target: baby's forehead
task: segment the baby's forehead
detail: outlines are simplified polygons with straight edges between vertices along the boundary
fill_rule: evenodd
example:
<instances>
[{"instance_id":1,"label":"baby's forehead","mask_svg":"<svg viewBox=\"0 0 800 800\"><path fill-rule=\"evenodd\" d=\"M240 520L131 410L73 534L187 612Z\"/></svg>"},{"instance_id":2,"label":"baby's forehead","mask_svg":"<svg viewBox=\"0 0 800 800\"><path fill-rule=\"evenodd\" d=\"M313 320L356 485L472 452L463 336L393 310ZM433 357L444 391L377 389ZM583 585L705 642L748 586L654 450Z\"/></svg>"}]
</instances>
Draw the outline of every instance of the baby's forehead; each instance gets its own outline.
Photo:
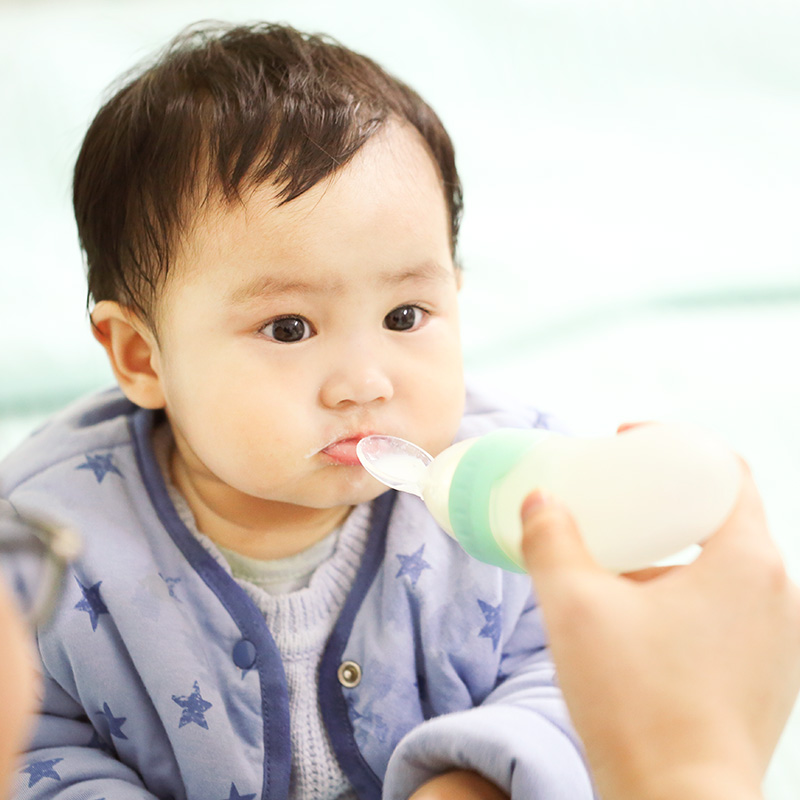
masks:
<instances>
[{"instance_id":1,"label":"baby's forehead","mask_svg":"<svg viewBox=\"0 0 800 800\"><path fill-rule=\"evenodd\" d=\"M253 226L270 227L278 231L296 216L302 213L303 205L296 200L286 203L281 196L282 186L271 181L264 181L255 185L245 186L236 196L225 196L220 186L212 187L204 201L189 212L187 222L179 243L177 265L185 267L197 263L200 257L224 256L233 245ZM180 268L175 276L179 277Z\"/></svg>"},{"instance_id":2,"label":"baby's forehead","mask_svg":"<svg viewBox=\"0 0 800 800\"><path fill-rule=\"evenodd\" d=\"M449 217L447 198L438 165L426 142L415 128L406 123L390 120L383 125L341 166L320 176L300 195L287 200L287 184L273 179L259 180L255 177L246 178L235 194L227 195L221 182L211 177L200 202L190 209L182 244L196 255L198 247L221 247L230 238L236 239L250 226L255 224L277 232L286 226L312 228L330 224L323 198L344 183L351 184L367 193L374 192L375 182L385 176L400 174L408 178L405 182L412 191L424 183L437 186L436 192L441 198L442 208Z\"/></svg>"},{"instance_id":3,"label":"baby's forehead","mask_svg":"<svg viewBox=\"0 0 800 800\"><path fill-rule=\"evenodd\" d=\"M299 196L285 202L283 185L268 181L249 186L232 199L218 190L210 193L198 207L182 237L176 264L161 293L168 305L173 290L188 282L199 288L216 280L222 295L238 294L237 282L263 285L288 294L287 286L302 292L304 286L334 286L352 282L352 270L361 271L367 283L380 274L408 274L427 264L437 263L449 273L453 272L449 207L438 168L420 136L403 128L384 131L366 143L348 163L326 176Z\"/></svg>"}]
</instances>

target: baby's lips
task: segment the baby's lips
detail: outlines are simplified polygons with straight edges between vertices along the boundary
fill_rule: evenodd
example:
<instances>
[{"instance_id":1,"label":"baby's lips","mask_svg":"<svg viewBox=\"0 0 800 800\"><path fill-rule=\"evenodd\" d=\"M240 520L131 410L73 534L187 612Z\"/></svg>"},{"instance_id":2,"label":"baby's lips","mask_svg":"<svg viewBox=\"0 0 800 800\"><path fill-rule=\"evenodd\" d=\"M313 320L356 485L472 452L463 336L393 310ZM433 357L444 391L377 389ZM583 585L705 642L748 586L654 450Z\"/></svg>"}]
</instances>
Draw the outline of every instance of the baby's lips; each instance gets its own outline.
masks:
<instances>
[{"instance_id":1,"label":"baby's lips","mask_svg":"<svg viewBox=\"0 0 800 800\"><path fill-rule=\"evenodd\" d=\"M357 448L358 442L366 436L372 434L364 432L338 439L325 447L320 451L325 455L337 463L347 466L360 466L361 464L357 454Z\"/></svg>"}]
</instances>

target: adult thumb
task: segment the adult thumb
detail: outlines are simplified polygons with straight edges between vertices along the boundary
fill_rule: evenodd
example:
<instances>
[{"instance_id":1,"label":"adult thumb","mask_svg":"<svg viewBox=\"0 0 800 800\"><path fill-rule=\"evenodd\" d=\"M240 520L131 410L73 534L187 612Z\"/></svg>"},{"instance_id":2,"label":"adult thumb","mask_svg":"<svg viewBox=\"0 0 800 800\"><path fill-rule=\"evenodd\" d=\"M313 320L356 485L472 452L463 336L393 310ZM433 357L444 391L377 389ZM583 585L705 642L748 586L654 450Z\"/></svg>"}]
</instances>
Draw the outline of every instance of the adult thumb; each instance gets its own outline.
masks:
<instances>
[{"instance_id":1,"label":"adult thumb","mask_svg":"<svg viewBox=\"0 0 800 800\"><path fill-rule=\"evenodd\" d=\"M597 571L601 569L587 549L575 520L567 508L556 499L537 490L526 497L521 510L523 532L522 549L527 568L534 580L562 569L579 569Z\"/></svg>"}]
</instances>

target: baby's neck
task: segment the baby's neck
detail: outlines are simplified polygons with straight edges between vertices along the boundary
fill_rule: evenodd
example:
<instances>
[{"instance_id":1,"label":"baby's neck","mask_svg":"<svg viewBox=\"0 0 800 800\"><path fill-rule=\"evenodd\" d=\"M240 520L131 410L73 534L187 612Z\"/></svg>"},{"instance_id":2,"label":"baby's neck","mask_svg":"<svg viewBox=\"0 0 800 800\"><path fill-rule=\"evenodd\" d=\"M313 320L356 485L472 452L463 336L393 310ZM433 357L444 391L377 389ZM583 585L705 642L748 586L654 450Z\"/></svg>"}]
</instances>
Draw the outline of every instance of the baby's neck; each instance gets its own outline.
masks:
<instances>
[{"instance_id":1,"label":"baby's neck","mask_svg":"<svg viewBox=\"0 0 800 800\"><path fill-rule=\"evenodd\" d=\"M219 513L207 499L184 489L179 483L178 487L186 499L194 517L198 530L207 536L218 546L254 559L271 560L292 556L307 549L320 541L343 523L351 509L347 508L321 509L311 509L272 503L268 525L244 525Z\"/></svg>"},{"instance_id":2,"label":"baby's neck","mask_svg":"<svg viewBox=\"0 0 800 800\"><path fill-rule=\"evenodd\" d=\"M190 472L178 454L174 444L168 463L171 481L184 498L192 513L197 529L219 546L251 558L271 560L292 556L314 545L342 524L351 510L349 506L318 509L242 496L232 509L229 500L227 487L223 487L212 479L205 479Z\"/></svg>"}]
</instances>

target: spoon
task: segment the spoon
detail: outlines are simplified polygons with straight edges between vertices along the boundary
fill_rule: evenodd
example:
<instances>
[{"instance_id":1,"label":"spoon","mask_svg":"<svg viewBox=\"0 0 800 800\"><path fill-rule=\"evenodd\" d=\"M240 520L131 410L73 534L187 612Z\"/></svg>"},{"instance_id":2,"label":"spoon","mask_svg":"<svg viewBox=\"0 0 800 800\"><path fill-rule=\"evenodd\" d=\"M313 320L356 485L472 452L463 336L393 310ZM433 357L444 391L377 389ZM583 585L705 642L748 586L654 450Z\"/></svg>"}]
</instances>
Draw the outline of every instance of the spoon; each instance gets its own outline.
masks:
<instances>
[{"instance_id":1,"label":"spoon","mask_svg":"<svg viewBox=\"0 0 800 800\"><path fill-rule=\"evenodd\" d=\"M357 455L363 467L374 477L388 487L422 497L422 487L427 466L433 461L433 457L421 448L401 438L385 435L369 435L359 441L356 448Z\"/></svg>"}]
</instances>

